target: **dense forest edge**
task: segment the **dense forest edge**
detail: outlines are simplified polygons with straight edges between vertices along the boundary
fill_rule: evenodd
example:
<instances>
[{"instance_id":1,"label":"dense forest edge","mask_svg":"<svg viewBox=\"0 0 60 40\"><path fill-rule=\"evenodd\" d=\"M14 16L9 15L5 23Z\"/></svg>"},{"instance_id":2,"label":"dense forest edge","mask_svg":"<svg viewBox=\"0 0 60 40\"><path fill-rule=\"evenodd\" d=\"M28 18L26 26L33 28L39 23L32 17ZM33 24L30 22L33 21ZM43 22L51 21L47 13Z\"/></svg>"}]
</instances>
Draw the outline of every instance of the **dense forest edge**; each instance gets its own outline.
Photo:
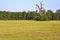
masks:
<instances>
[{"instance_id":1,"label":"dense forest edge","mask_svg":"<svg viewBox=\"0 0 60 40\"><path fill-rule=\"evenodd\" d=\"M43 15L38 15L40 14L36 11L31 11L25 12L27 11L19 12L14 12L4 11L0 11L0 20L36 20L41 21L54 20L60 20L60 9L56 10L56 12L51 11L53 10L49 10L45 11L45 9L42 14Z\"/></svg>"}]
</instances>

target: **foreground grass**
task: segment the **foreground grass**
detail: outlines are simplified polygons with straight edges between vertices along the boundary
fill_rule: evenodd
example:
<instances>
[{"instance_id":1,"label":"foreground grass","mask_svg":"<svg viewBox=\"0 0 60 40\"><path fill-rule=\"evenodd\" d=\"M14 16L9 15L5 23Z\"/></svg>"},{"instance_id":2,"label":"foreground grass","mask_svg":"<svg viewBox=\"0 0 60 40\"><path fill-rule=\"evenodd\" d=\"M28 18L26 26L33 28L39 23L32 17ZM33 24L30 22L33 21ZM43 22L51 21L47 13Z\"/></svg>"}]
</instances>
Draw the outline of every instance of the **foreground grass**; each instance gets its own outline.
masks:
<instances>
[{"instance_id":1,"label":"foreground grass","mask_svg":"<svg viewBox=\"0 0 60 40\"><path fill-rule=\"evenodd\" d=\"M17 20L18 21L12 20L14 21L0 21L0 40L60 40L60 21L32 21L20 20L21 21Z\"/></svg>"}]
</instances>

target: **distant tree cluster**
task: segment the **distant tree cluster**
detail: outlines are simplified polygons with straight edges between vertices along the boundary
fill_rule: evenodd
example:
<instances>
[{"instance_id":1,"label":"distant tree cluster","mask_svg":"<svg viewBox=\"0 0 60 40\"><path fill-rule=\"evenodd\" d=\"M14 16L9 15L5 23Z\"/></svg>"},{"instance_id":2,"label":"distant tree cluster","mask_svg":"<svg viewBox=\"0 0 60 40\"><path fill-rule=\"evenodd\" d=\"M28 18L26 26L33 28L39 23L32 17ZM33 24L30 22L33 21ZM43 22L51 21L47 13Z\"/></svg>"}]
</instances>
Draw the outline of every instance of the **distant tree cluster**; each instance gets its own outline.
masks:
<instances>
[{"instance_id":1,"label":"distant tree cluster","mask_svg":"<svg viewBox=\"0 0 60 40\"><path fill-rule=\"evenodd\" d=\"M51 10L48 10L46 13L44 10L42 15L38 15L40 14L36 12L38 11L33 11L29 12L31 11L25 12L26 11L20 12L14 12L4 11L0 11L0 20L37 20L41 21L52 20L60 20L60 10L58 9L55 13Z\"/></svg>"}]
</instances>

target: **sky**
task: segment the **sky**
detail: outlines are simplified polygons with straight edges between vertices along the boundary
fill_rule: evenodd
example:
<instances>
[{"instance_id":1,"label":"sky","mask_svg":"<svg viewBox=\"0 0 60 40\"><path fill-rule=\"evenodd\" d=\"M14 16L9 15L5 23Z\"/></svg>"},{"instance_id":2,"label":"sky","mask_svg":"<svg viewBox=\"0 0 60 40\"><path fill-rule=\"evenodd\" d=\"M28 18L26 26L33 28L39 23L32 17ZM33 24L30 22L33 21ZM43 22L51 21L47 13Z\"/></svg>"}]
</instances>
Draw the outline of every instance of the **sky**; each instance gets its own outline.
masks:
<instances>
[{"instance_id":1,"label":"sky","mask_svg":"<svg viewBox=\"0 0 60 40\"><path fill-rule=\"evenodd\" d=\"M43 4L43 8L44 6L45 10L48 10L57 11L55 10L60 9L60 0L0 0L0 11L34 11L38 9L36 6L36 4L40 4L41 1Z\"/></svg>"}]
</instances>

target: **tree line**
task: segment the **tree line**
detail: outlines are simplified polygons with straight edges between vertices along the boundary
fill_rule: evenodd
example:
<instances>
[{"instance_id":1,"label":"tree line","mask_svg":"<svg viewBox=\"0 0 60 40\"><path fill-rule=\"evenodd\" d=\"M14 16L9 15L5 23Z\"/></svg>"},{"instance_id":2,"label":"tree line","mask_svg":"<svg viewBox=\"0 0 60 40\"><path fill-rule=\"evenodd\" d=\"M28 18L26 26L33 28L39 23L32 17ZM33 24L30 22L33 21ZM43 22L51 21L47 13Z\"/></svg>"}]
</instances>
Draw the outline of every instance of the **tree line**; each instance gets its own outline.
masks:
<instances>
[{"instance_id":1,"label":"tree line","mask_svg":"<svg viewBox=\"0 0 60 40\"><path fill-rule=\"evenodd\" d=\"M40 14L36 11L31 11L25 12L27 11L19 12L14 12L4 11L0 11L0 20L37 20L41 21L50 20L60 20L60 9L59 9L57 10L56 11L56 12L51 11L53 10L48 10L46 11L44 10L42 15L38 15Z\"/></svg>"}]
</instances>

